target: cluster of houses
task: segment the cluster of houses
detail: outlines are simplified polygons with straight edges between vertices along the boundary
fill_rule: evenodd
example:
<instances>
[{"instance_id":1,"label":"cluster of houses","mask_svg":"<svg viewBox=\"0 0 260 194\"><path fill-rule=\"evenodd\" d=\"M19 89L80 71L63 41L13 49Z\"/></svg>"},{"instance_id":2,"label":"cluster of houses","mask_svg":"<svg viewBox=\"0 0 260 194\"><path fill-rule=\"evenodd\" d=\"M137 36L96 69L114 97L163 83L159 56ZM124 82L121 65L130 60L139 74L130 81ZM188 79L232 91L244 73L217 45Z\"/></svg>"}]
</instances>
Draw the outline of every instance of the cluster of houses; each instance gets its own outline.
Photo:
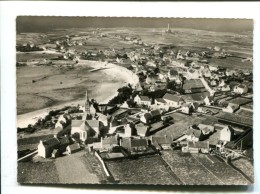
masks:
<instances>
[{"instance_id":1,"label":"cluster of houses","mask_svg":"<svg viewBox=\"0 0 260 194\"><path fill-rule=\"evenodd\" d=\"M114 148L121 147L127 150L131 153L145 152L152 147L158 150L171 149L174 142L182 145L182 152L199 153L197 152L209 153L210 149L210 143L206 139L216 132L214 126L200 124L195 128L188 128L181 137L175 140L165 136L151 136L152 124L162 122L164 113L171 111L177 111L189 115L194 112L209 113L205 107L214 107L218 104L217 108L224 112L235 113L242 105L231 101L234 98L224 93L230 92L240 96L248 93L249 89L246 84L237 84L231 87L226 81L226 77L231 77L237 74L237 71L223 69L208 64L208 58L212 57L223 58L230 56L226 51L218 47L209 48L204 51L186 51L180 50L173 52L170 46L160 45L146 45L139 37L120 35L116 34L115 37L119 38L137 45L143 45L143 48L138 48L133 51L109 49L102 51L90 51L81 53L81 56L89 58L102 56L113 59L116 63L128 64L135 73L139 76L142 87L138 90L138 94L132 99L141 110L129 116L127 103L124 103L119 110L108 112L106 107L99 110L90 103L87 96L85 105L82 109L83 113L72 115L61 115L57 122L55 127L58 132L64 130L64 123L69 122L70 129L68 135L57 136L45 141L40 141L38 148L38 154L44 158L51 157L57 157L63 154L70 154L80 150L87 144L89 149L101 152L113 152ZM225 144L233 140L234 136L234 129L230 126L225 126L219 133L219 143L215 146L221 150ZM57 48L61 50L72 45L84 45L79 41L72 41L70 37L66 37L64 41L56 43ZM141 91L147 89L151 92L161 91L163 89L167 91L162 97L153 99L149 96L143 95ZM167 83L174 83L176 87L183 90L182 94L174 91L174 89L167 88ZM65 52L64 59L76 58L75 55L69 52ZM189 94L191 96L194 94L201 94L201 99L186 98ZM224 107L219 105L224 102L227 102ZM168 27L167 33L172 33Z\"/></svg>"},{"instance_id":2,"label":"cluster of houses","mask_svg":"<svg viewBox=\"0 0 260 194\"><path fill-rule=\"evenodd\" d=\"M151 125L162 122L165 112L169 111L170 107L173 110L178 110L185 114L189 114L193 111L201 109L198 103L186 103L182 96L175 94L166 93L162 98L155 99L155 103L152 105L150 99L146 96L137 95L134 100L137 104L152 107L151 109L142 110L138 111L134 114L127 116L128 109L115 109L106 107L100 107L101 111L97 111L96 107L88 100L88 96L84 107L80 107L81 113L64 114L60 116L56 123L57 136L44 141L40 141L37 154L45 158L51 157L55 158L64 154L71 154L82 149L87 144L89 149L101 152L113 152L114 147L122 147L132 153L136 153L149 151L152 147L158 150L171 149L173 142L181 142L183 152L199 153L197 152L208 153L210 150L209 142L203 141L216 132L214 126L200 124L194 128L190 127L181 137L174 141L166 136L151 136ZM231 141L234 136L234 130L230 125L221 129L219 139L221 144L217 145L222 149L225 144ZM61 134L60 131L64 130L64 126L70 126L69 133ZM210 104L214 100L208 96L204 101ZM111 110L112 114L108 114L108 109ZM70 121L70 125L65 124ZM167 111L165 107L168 107Z\"/></svg>"}]
</instances>

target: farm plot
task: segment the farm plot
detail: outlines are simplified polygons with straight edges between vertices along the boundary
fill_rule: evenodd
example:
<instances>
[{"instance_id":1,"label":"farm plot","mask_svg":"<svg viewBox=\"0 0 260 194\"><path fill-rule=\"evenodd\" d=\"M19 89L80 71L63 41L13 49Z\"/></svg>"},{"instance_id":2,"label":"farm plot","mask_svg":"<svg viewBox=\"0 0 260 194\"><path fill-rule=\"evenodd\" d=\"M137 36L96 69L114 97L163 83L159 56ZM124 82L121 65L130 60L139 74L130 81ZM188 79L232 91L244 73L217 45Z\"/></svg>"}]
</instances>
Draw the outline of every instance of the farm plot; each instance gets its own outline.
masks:
<instances>
[{"instance_id":1,"label":"farm plot","mask_svg":"<svg viewBox=\"0 0 260 194\"><path fill-rule=\"evenodd\" d=\"M240 158L235 160L234 161L233 159L232 164L240 170L247 176L252 180L254 180L254 169L253 162L250 161L244 158Z\"/></svg>"},{"instance_id":2,"label":"farm plot","mask_svg":"<svg viewBox=\"0 0 260 194\"><path fill-rule=\"evenodd\" d=\"M230 103L236 104L240 106L248 103L252 102L252 100L247 98L244 98L239 97L235 98L227 101Z\"/></svg>"},{"instance_id":3,"label":"farm plot","mask_svg":"<svg viewBox=\"0 0 260 194\"><path fill-rule=\"evenodd\" d=\"M192 154L192 157L199 163L203 166L209 171L213 174L226 185L247 185L251 183L245 178L245 177L222 160L216 160L215 156L211 156L199 154ZM208 157L209 159L206 158Z\"/></svg>"},{"instance_id":4,"label":"farm plot","mask_svg":"<svg viewBox=\"0 0 260 194\"><path fill-rule=\"evenodd\" d=\"M143 157L136 160L127 159L123 160L113 161L106 162L108 168L114 177L116 179L120 180L120 184L162 184L166 185L170 184L174 185L179 184L178 179L177 179L172 175L170 170L164 165L166 165L162 159L158 156L148 156L144 157Z\"/></svg>"},{"instance_id":5,"label":"farm plot","mask_svg":"<svg viewBox=\"0 0 260 194\"><path fill-rule=\"evenodd\" d=\"M247 117L251 117L252 119L253 115L253 112L252 111L242 110L244 109L239 109L236 113L236 114Z\"/></svg>"},{"instance_id":6,"label":"farm plot","mask_svg":"<svg viewBox=\"0 0 260 194\"><path fill-rule=\"evenodd\" d=\"M184 184L194 185L199 184L203 184L207 185L214 184L214 185L219 184L225 184L225 183L209 171L194 158L188 153L183 153L179 151L173 151L175 152L169 151L165 151L163 152L162 153L162 157L171 168L174 173L178 176L183 183Z\"/></svg>"}]
</instances>

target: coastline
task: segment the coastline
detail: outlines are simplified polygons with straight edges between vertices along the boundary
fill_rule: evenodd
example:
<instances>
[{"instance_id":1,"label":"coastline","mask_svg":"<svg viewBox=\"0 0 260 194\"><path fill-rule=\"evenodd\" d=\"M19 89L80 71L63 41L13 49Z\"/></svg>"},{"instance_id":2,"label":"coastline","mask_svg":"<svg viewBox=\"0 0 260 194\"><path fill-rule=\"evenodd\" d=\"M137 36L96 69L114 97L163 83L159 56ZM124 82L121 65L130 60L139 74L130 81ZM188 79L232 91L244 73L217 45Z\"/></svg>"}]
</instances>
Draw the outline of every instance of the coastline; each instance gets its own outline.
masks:
<instances>
[{"instance_id":1,"label":"coastline","mask_svg":"<svg viewBox=\"0 0 260 194\"><path fill-rule=\"evenodd\" d=\"M90 98L94 98L96 99L98 103L103 104L108 103L109 99L110 100L117 95L117 89L126 85L129 83L134 87L135 86L139 83L139 78L131 71L123 67L110 63L96 61L80 60L80 61L77 66L88 66L94 68L101 68L105 67L107 69L99 70L106 74L106 76L110 76L111 78L116 77L123 81L122 82L118 82L112 85L115 87L109 86L104 88L100 87L95 90L96 94ZM61 108L65 106L75 106L79 104L83 105L85 100L84 98L80 99L79 99L59 104L41 109L34 111L18 115L17 116L16 122L16 126L21 128L26 127L30 124L34 124L40 117L45 117L51 109L52 110L53 110ZM107 92L103 92L104 89Z\"/></svg>"}]
</instances>

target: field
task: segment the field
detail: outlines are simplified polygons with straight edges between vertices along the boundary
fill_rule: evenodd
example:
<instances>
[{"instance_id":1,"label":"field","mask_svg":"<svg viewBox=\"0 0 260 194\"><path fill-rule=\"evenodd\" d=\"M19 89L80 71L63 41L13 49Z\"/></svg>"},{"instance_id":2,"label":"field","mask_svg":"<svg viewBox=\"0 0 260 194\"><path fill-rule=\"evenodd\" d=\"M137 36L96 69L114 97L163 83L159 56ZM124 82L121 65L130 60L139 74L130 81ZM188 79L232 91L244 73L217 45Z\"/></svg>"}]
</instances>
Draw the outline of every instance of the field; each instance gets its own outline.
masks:
<instances>
[{"instance_id":1,"label":"field","mask_svg":"<svg viewBox=\"0 0 260 194\"><path fill-rule=\"evenodd\" d=\"M101 167L96 159L93 155L87 154L83 151L80 151L71 155L58 158L54 160L50 159L45 159L39 158L29 162L22 162L18 163L18 182L23 183L47 183L51 184L60 183L68 183L73 184L86 183L90 184L97 183L107 183L106 178L103 173Z\"/></svg>"},{"instance_id":2,"label":"field","mask_svg":"<svg viewBox=\"0 0 260 194\"><path fill-rule=\"evenodd\" d=\"M242 58L229 57L225 59L223 59L213 58L209 59L209 63L213 65L211 66L221 66L230 69L236 69L247 70L251 70L253 69L253 65L252 62L247 61L245 62L241 62Z\"/></svg>"},{"instance_id":3,"label":"field","mask_svg":"<svg viewBox=\"0 0 260 194\"><path fill-rule=\"evenodd\" d=\"M248 126L252 127L253 123L253 119L249 117L246 117L241 115L229 113L223 112L222 112L218 114L217 117L222 120L228 122L244 126Z\"/></svg>"},{"instance_id":4,"label":"field","mask_svg":"<svg viewBox=\"0 0 260 194\"><path fill-rule=\"evenodd\" d=\"M44 162L41 162L37 163L31 162L22 162L18 163L18 174L17 181L20 183L45 183L52 184L59 183L59 178L57 169L56 169L54 161L48 161Z\"/></svg>"},{"instance_id":5,"label":"field","mask_svg":"<svg viewBox=\"0 0 260 194\"><path fill-rule=\"evenodd\" d=\"M237 185L242 185L250 183L245 177L235 170L223 161L213 156L201 154L195 154L183 153L179 151L173 151L175 152L170 151L168 152L164 151L162 156L165 161L170 165L173 171L181 180L185 184L202 184L207 185L212 184L216 185L217 184L228 185L232 184Z\"/></svg>"},{"instance_id":6,"label":"field","mask_svg":"<svg viewBox=\"0 0 260 194\"><path fill-rule=\"evenodd\" d=\"M229 103L233 103L239 105L239 106L252 102L252 100L247 98L238 97L230 100L228 100Z\"/></svg>"},{"instance_id":7,"label":"field","mask_svg":"<svg viewBox=\"0 0 260 194\"><path fill-rule=\"evenodd\" d=\"M254 179L254 169L253 162L248 160L244 158L239 158L237 159L232 161L232 164L236 167L238 168L247 176L253 181Z\"/></svg>"},{"instance_id":8,"label":"field","mask_svg":"<svg viewBox=\"0 0 260 194\"><path fill-rule=\"evenodd\" d=\"M244 109L240 109L235 113L237 114L245 117L249 117L253 118L253 112L252 111L242 110Z\"/></svg>"},{"instance_id":9,"label":"field","mask_svg":"<svg viewBox=\"0 0 260 194\"><path fill-rule=\"evenodd\" d=\"M193 157L200 163L225 184L228 185L245 185L250 184L250 181L249 181L241 174L223 161L219 160L214 160L213 162L209 160L206 159L207 155L197 154L193 154Z\"/></svg>"},{"instance_id":10,"label":"field","mask_svg":"<svg viewBox=\"0 0 260 194\"><path fill-rule=\"evenodd\" d=\"M136 160L127 159L123 160L113 161L106 162L107 165L110 172L111 172L115 179L120 180L119 184L161 184L165 185L172 184L174 185L179 184L178 179L175 178L175 175L172 174L169 169L166 168L166 165L162 159L158 156L145 156L147 157L143 157Z\"/></svg>"},{"instance_id":11,"label":"field","mask_svg":"<svg viewBox=\"0 0 260 194\"><path fill-rule=\"evenodd\" d=\"M222 181L210 172L193 157L192 156L192 155L188 153L184 153L175 151L176 152L169 151L165 151L163 152L162 153L162 157L170 166L173 172L180 178L183 183L183 184L187 184L194 185L201 184L208 185L213 183L214 184L224 184Z\"/></svg>"}]
</instances>

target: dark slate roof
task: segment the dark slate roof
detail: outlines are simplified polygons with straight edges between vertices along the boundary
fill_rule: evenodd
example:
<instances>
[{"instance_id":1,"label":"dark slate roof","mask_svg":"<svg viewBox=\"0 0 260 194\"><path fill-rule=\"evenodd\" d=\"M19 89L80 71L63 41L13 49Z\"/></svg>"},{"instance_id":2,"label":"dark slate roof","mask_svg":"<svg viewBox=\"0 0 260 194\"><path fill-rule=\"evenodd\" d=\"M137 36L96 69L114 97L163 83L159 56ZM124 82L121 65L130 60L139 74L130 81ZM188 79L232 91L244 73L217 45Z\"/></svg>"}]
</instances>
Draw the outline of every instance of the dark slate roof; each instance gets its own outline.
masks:
<instances>
[{"instance_id":1,"label":"dark slate roof","mask_svg":"<svg viewBox=\"0 0 260 194\"><path fill-rule=\"evenodd\" d=\"M53 137L47 140L43 141L43 145L51 147L55 147L59 146L60 142L56 137Z\"/></svg>"},{"instance_id":2,"label":"dark slate roof","mask_svg":"<svg viewBox=\"0 0 260 194\"><path fill-rule=\"evenodd\" d=\"M170 75L175 76L179 75L178 74L178 71L174 70L176 69L171 69L170 71Z\"/></svg>"},{"instance_id":3,"label":"dark slate roof","mask_svg":"<svg viewBox=\"0 0 260 194\"><path fill-rule=\"evenodd\" d=\"M189 129L185 131L184 134L189 135L195 134L193 135L198 138L201 136L201 131L196 129Z\"/></svg>"},{"instance_id":4,"label":"dark slate roof","mask_svg":"<svg viewBox=\"0 0 260 194\"><path fill-rule=\"evenodd\" d=\"M170 100L171 101L178 102L183 98L180 96L174 95L167 93L163 96L163 99Z\"/></svg>"},{"instance_id":5,"label":"dark slate roof","mask_svg":"<svg viewBox=\"0 0 260 194\"><path fill-rule=\"evenodd\" d=\"M151 139L154 145L156 143L160 145L161 144L169 144L172 142L169 140L170 139L165 136L152 136L152 139Z\"/></svg>"},{"instance_id":6,"label":"dark slate roof","mask_svg":"<svg viewBox=\"0 0 260 194\"><path fill-rule=\"evenodd\" d=\"M149 113L151 113L152 117L160 116L161 114L159 110L153 110Z\"/></svg>"},{"instance_id":7,"label":"dark slate roof","mask_svg":"<svg viewBox=\"0 0 260 194\"><path fill-rule=\"evenodd\" d=\"M64 136L59 139L60 140L60 144L61 146L64 145L69 145L70 141L71 140L67 139L69 138Z\"/></svg>"},{"instance_id":8,"label":"dark slate roof","mask_svg":"<svg viewBox=\"0 0 260 194\"><path fill-rule=\"evenodd\" d=\"M83 120L72 120L71 125L73 127L79 127L83 124L82 123L86 122Z\"/></svg>"},{"instance_id":9,"label":"dark slate roof","mask_svg":"<svg viewBox=\"0 0 260 194\"><path fill-rule=\"evenodd\" d=\"M193 148L200 148L209 149L209 142L207 141L202 142L198 141L200 142L188 142L188 147Z\"/></svg>"},{"instance_id":10,"label":"dark slate roof","mask_svg":"<svg viewBox=\"0 0 260 194\"><path fill-rule=\"evenodd\" d=\"M237 87L245 89L243 88L247 88L247 86L243 84L239 84Z\"/></svg>"},{"instance_id":11,"label":"dark slate roof","mask_svg":"<svg viewBox=\"0 0 260 194\"><path fill-rule=\"evenodd\" d=\"M97 120L86 120L86 125L87 123L90 127L94 128L92 127L99 127L99 121Z\"/></svg>"},{"instance_id":12,"label":"dark slate roof","mask_svg":"<svg viewBox=\"0 0 260 194\"><path fill-rule=\"evenodd\" d=\"M116 136L112 136L110 137L106 137L102 139L102 145L109 144L110 145L114 144L118 144Z\"/></svg>"},{"instance_id":13,"label":"dark slate roof","mask_svg":"<svg viewBox=\"0 0 260 194\"><path fill-rule=\"evenodd\" d=\"M214 126L210 125L199 124L198 127L199 129L205 132L213 132L214 130Z\"/></svg>"},{"instance_id":14,"label":"dark slate roof","mask_svg":"<svg viewBox=\"0 0 260 194\"><path fill-rule=\"evenodd\" d=\"M74 144L69 145L71 151L78 150L80 149L80 145L78 143L74 143Z\"/></svg>"},{"instance_id":15,"label":"dark slate roof","mask_svg":"<svg viewBox=\"0 0 260 194\"><path fill-rule=\"evenodd\" d=\"M148 143L146 139L131 139L130 143L131 141L131 147L135 147L146 146L144 147L148 146Z\"/></svg>"},{"instance_id":16,"label":"dark slate roof","mask_svg":"<svg viewBox=\"0 0 260 194\"><path fill-rule=\"evenodd\" d=\"M122 142L121 146L125 148L131 148L131 142L130 144L131 139L129 138L122 138L121 142Z\"/></svg>"},{"instance_id":17,"label":"dark slate roof","mask_svg":"<svg viewBox=\"0 0 260 194\"><path fill-rule=\"evenodd\" d=\"M140 96L141 101L150 101L149 97L145 96Z\"/></svg>"},{"instance_id":18,"label":"dark slate roof","mask_svg":"<svg viewBox=\"0 0 260 194\"><path fill-rule=\"evenodd\" d=\"M146 113L142 116L144 116L146 120L149 120L153 118L152 114L150 113Z\"/></svg>"},{"instance_id":19,"label":"dark slate roof","mask_svg":"<svg viewBox=\"0 0 260 194\"><path fill-rule=\"evenodd\" d=\"M156 101L163 103L165 103L165 100L162 98L157 98Z\"/></svg>"}]
</instances>

